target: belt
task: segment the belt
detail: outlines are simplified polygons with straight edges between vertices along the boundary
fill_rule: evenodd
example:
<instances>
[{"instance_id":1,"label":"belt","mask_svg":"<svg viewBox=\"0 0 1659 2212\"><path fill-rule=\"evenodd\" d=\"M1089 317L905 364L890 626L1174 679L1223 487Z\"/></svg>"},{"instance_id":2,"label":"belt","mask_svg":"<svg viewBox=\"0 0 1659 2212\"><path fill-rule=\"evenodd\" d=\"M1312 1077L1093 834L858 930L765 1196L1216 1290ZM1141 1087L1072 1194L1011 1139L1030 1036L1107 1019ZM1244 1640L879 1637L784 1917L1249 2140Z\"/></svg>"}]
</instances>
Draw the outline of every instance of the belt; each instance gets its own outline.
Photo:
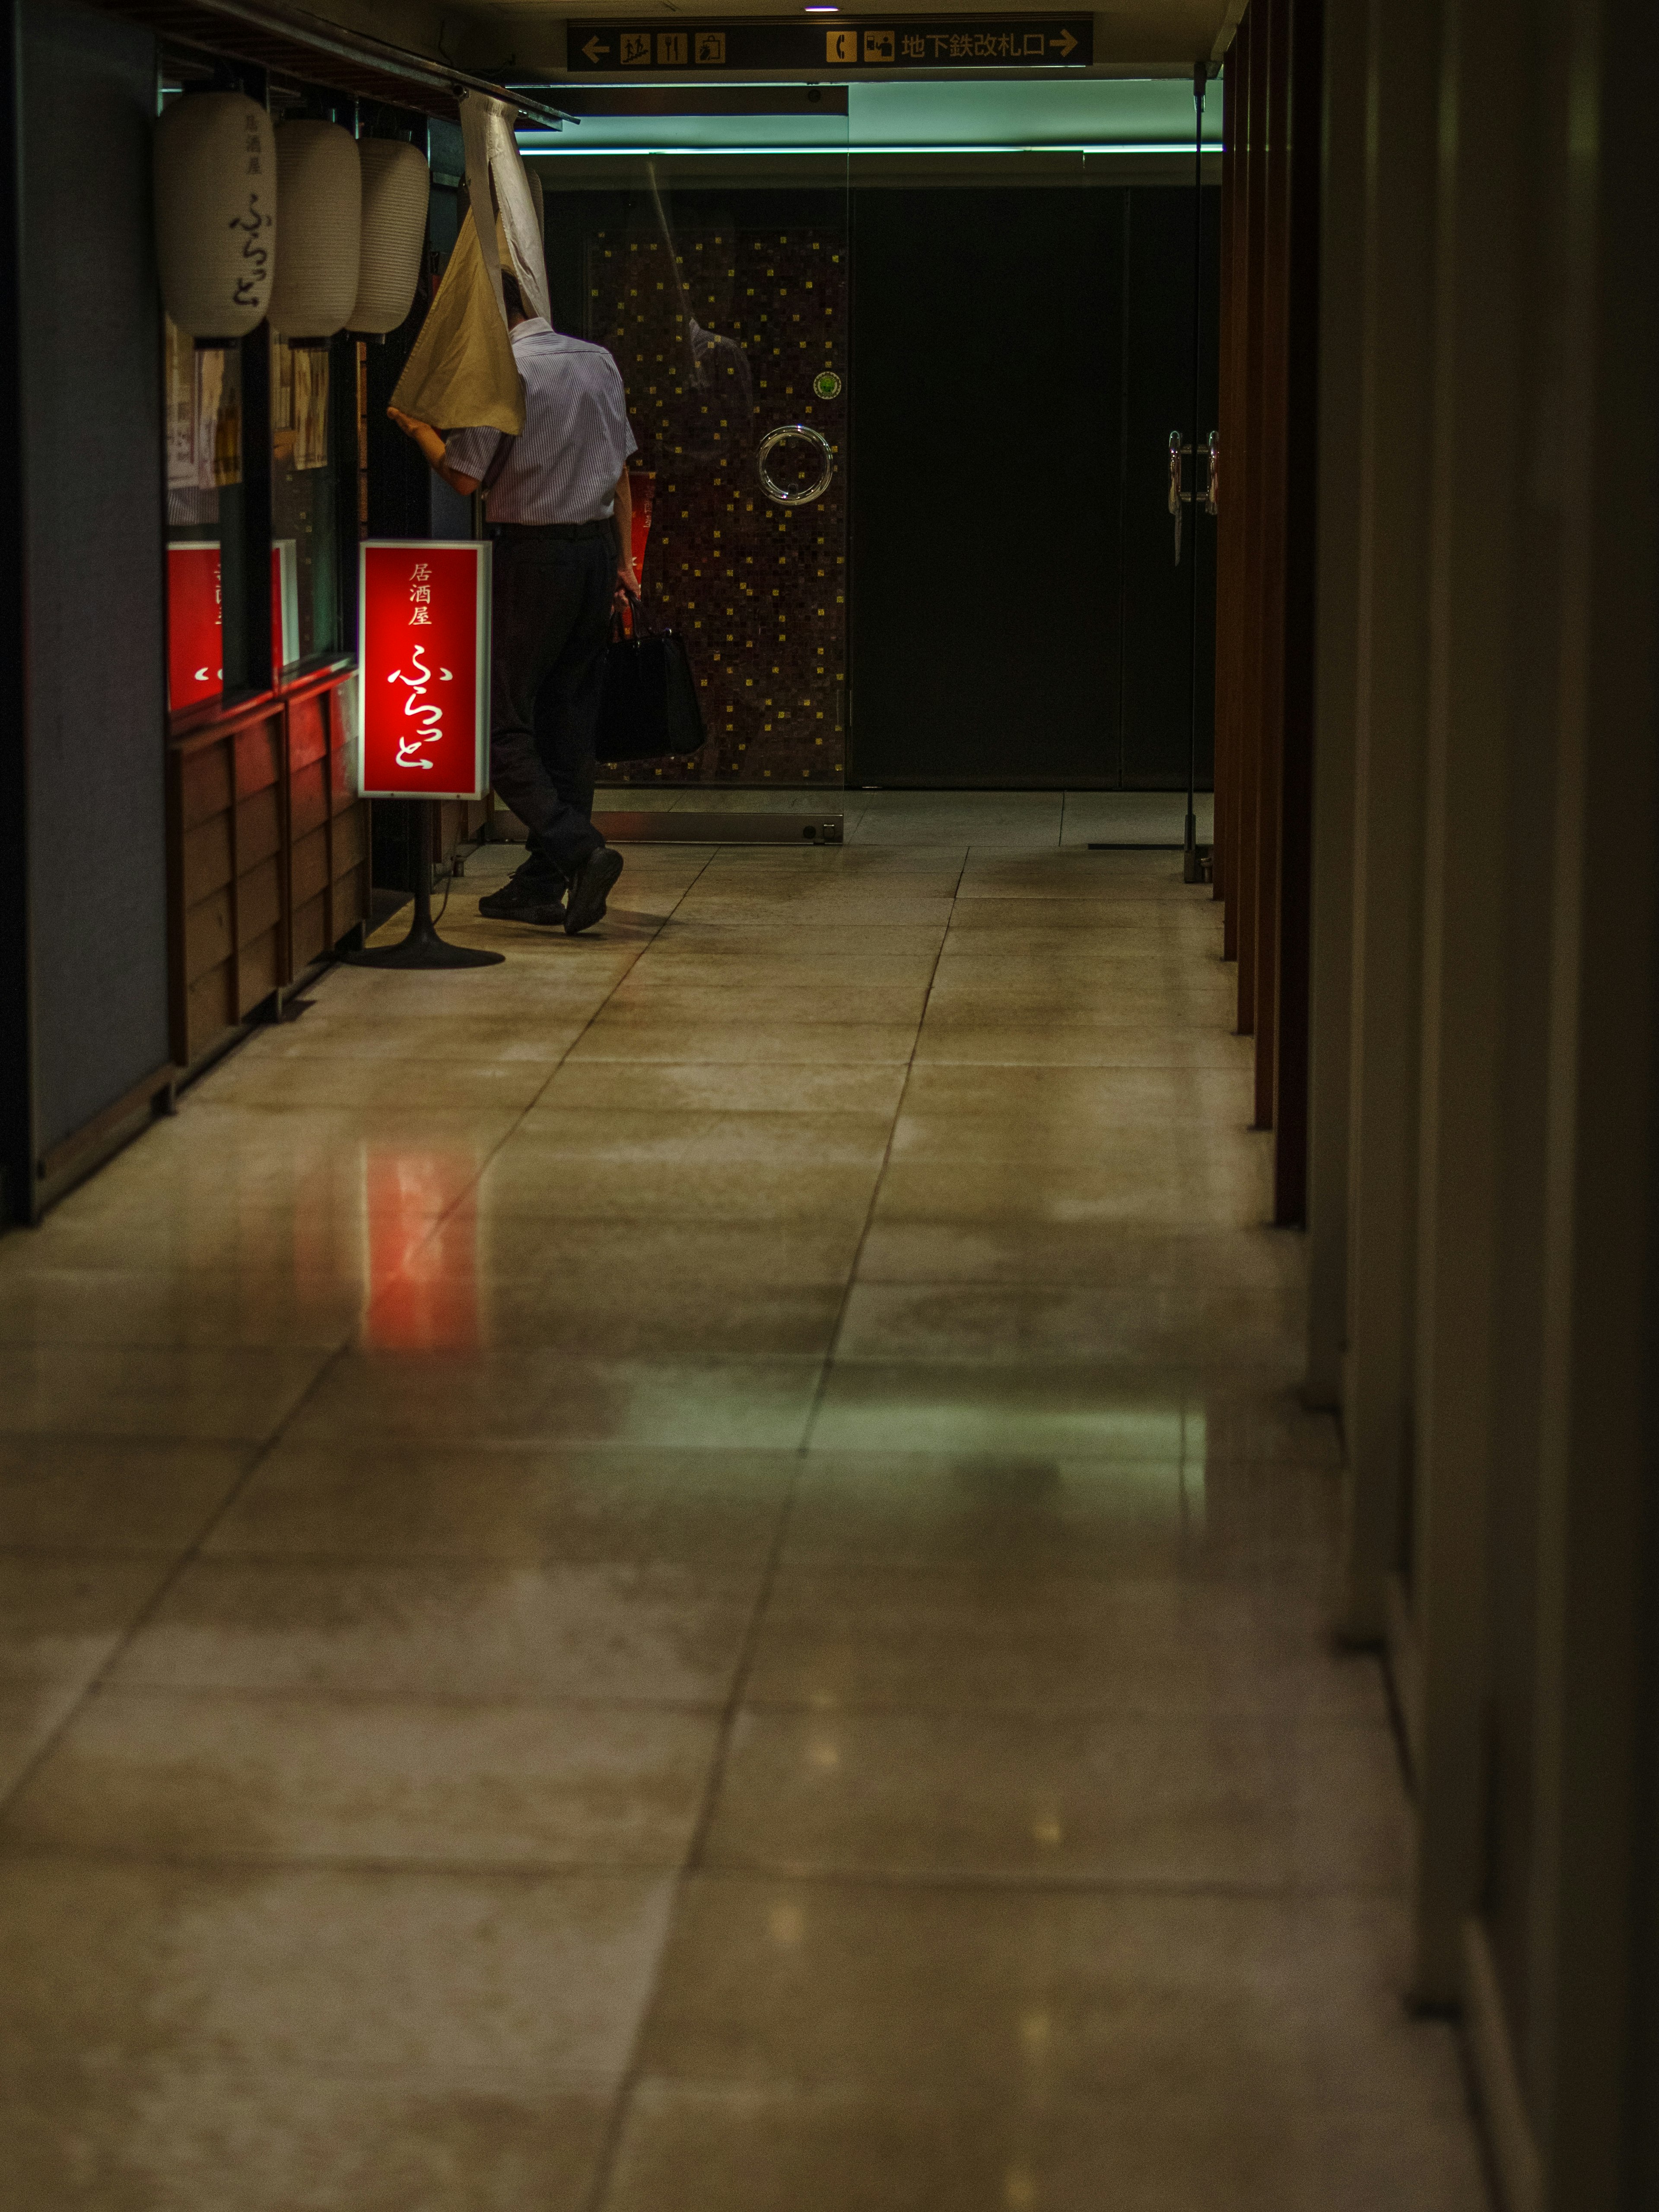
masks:
<instances>
[{"instance_id":1,"label":"belt","mask_svg":"<svg viewBox=\"0 0 1659 2212\"><path fill-rule=\"evenodd\" d=\"M575 523L523 523L502 522L489 526L490 538L508 541L548 539L576 542L614 535L612 519L604 518Z\"/></svg>"}]
</instances>

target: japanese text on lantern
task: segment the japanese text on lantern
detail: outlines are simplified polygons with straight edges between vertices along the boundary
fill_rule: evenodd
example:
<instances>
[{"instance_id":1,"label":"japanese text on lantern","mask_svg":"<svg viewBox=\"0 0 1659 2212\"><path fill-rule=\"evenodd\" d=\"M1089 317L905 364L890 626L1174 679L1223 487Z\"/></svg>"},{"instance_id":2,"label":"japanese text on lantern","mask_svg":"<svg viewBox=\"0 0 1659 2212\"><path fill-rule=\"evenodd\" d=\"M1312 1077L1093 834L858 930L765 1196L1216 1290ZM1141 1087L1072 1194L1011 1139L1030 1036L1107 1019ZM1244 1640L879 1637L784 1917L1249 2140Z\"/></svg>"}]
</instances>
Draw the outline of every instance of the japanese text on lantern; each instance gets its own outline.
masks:
<instances>
[{"instance_id":1,"label":"japanese text on lantern","mask_svg":"<svg viewBox=\"0 0 1659 2212\"><path fill-rule=\"evenodd\" d=\"M231 218L230 228L243 233L242 256L246 266L235 280L232 300L238 307L263 302L263 288L270 262L270 246L264 235L272 226L262 199L262 149L259 123L250 114L245 130L246 173L249 178L261 179L248 188L246 213Z\"/></svg>"}]
</instances>

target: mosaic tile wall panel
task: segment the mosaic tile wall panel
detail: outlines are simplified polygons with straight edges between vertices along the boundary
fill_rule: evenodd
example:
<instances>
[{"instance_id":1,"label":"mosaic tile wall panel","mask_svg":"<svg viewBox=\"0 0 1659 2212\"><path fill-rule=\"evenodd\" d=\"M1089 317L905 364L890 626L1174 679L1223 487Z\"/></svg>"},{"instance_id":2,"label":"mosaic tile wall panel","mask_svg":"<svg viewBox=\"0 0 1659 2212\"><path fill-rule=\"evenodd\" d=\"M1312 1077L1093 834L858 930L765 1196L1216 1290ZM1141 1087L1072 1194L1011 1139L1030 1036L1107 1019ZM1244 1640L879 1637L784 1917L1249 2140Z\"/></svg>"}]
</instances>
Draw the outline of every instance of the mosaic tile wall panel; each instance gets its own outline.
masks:
<instances>
[{"instance_id":1,"label":"mosaic tile wall panel","mask_svg":"<svg viewBox=\"0 0 1659 2212\"><path fill-rule=\"evenodd\" d=\"M846 619L846 501L847 257L844 234L783 224L762 229L732 225L678 231L679 280L665 240L632 230L595 231L586 250L586 333L611 349L622 369L644 465L657 477L644 583L652 613L684 635L702 690L709 741L700 754L682 761L635 763L617 772L624 781L839 786L842 779ZM769 429L793 421L813 424L836 448L838 467L828 493L811 505L786 509L764 496L757 475L756 445ZM780 483L812 480L817 457L803 441L775 449L769 465Z\"/></svg>"}]
</instances>

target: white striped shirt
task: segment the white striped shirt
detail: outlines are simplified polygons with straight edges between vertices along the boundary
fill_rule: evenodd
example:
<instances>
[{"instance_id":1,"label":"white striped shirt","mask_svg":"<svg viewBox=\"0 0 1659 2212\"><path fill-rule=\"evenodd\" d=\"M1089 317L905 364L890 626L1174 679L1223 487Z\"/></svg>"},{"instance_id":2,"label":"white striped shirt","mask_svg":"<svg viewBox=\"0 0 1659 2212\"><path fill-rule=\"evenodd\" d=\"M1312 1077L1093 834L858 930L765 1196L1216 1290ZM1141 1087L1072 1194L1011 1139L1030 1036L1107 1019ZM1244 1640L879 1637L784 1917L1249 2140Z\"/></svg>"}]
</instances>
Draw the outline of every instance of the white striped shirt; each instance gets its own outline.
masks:
<instances>
[{"instance_id":1,"label":"white striped shirt","mask_svg":"<svg viewBox=\"0 0 1659 2212\"><path fill-rule=\"evenodd\" d=\"M608 518L613 512L615 485L637 446L628 416L622 374L608 349L554 331L545 319L533 318L518 324L510 333L514 356L526 387L526 424L499 478L487 497L490 522L577 523ZM501 432L481 428L457 431L446 442L446 461L457 472L482 480L500 443Z\"/></svg>"}]
</instances>

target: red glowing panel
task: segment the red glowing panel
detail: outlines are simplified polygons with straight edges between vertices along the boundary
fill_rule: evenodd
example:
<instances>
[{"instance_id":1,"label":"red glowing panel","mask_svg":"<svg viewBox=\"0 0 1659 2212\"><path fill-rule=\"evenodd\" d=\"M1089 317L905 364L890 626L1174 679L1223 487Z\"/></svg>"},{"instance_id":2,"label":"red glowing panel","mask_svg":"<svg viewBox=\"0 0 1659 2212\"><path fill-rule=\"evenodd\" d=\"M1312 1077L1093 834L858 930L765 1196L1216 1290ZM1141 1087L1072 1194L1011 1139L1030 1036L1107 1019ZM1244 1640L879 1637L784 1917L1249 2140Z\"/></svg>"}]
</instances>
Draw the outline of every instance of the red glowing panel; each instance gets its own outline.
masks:
<instances>
[{"instance_id":1,"label":"red glowing panel","mask_svg":"<svg viewBox=\"0 0 1659 2212\"><path fill-rule=\"evenodd\" d=\"M361 714L360 795L481 799L488 790L490 546L477 542L370 541L361 547L359 690Z\"/></svg>"},{"instance_id":2,"label":"red glowing panel","mask_svg":"<svg viewBox=\"0 0 1659 2212\"><path fill-rule=\"evenodd\" d=\"M168 612L168 698L174 711L222 692L222 665L220 547L216 542L173 544L167 547Z\"/></svg>"},{"instance_id":3,"label":"red glowing panel","mask_svg":"<svg viewBox=\"0 0 1659 2212\"><path fill-rule=\"evenodd\" d=\"M656 477L654 471L635 470L629 471L631 502L631 550L636 578L643 587L645 561L651 526Z\"/></svg>"},{"instance_id":4,"label":"red glowing panel","mask_svg":"<svg viewBox=\"0 0 1659 2212\"><path fill-rule=\"evenodd\" d=\"M218 695L222 691L222 623L220 546L218 541L185 542L167 545L168 612L168 702L173 711ZM271 629L274 668L280 670L299 658L299 639L296 540L274 542L271 550Z\"/></svg>"}]
</instances>

